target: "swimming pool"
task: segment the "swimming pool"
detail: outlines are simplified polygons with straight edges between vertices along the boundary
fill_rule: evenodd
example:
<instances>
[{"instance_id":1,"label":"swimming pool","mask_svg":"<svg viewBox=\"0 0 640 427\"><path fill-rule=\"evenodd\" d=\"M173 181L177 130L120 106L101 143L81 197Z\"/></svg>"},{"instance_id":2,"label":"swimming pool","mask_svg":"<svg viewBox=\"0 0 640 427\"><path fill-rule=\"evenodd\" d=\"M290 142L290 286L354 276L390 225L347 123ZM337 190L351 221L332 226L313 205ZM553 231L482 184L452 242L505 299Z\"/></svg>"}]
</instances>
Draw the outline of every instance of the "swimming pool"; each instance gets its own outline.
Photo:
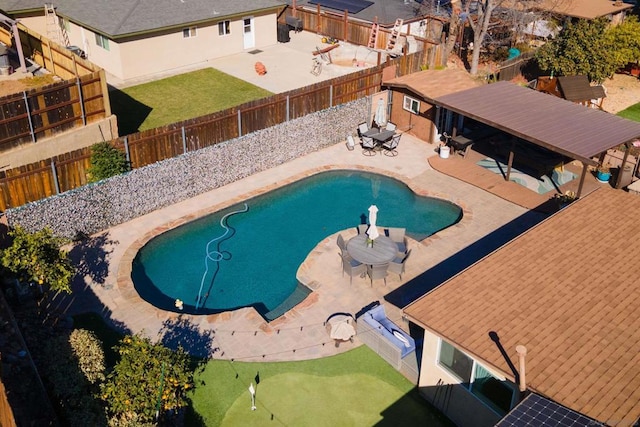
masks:
<instances>
[{"instance_id":1,"label":"swimming pool","mask_svg":"<svg viewBox=\"0 0 640 427\"><path fill-rule=\"evenodd\" d=\"M329 171L312 176L249 200L244 204L233 206L168 231L150 240L138 253L133 261L132 278L135 288L141 297L160 309L176 311L176 299L183 301L183 313L208 314L252 306L267 320L272 320L300 302L310 292L296 281L296 270L314 247L327 236L367 221L368 206L375 203L379 209L377 223L381 226L405 227L409 237L421 240L459 221L463 212L456 204L439 199L417 196L404 184L392 178L360 171Z\"/></svg>"}]
</instances>

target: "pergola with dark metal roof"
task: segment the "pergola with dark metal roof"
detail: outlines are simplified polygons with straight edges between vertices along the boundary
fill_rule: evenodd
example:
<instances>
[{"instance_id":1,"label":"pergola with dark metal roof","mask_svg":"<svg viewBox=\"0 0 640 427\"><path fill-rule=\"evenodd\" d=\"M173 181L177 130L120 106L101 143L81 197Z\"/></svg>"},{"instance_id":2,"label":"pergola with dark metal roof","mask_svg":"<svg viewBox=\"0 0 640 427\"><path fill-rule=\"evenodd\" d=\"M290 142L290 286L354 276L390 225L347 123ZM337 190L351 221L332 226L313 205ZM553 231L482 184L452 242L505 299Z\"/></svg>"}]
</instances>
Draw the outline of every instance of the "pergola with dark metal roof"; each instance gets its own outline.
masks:
<instances>
[{"instance_id":1,"label":"pergola with dark metal roof","mask_svg":"<svg viewBox=\"0 0 640 427\"><path fill-rule=\"evenodd\" d=\"M623 161L626 162L630 145L640 138L640 123L629 120L612 114L573 103L569 101L508 82L498 82L442 96L435 99L436 105L477 121L551 151L582 162L584 166L578 190L580 196L588 165L596 165L600 163L593 157L602 156L609 149L622 145L627 147ZM509 171L512 165L513 149L509 157Z\"/></svg>"}]
</instances>

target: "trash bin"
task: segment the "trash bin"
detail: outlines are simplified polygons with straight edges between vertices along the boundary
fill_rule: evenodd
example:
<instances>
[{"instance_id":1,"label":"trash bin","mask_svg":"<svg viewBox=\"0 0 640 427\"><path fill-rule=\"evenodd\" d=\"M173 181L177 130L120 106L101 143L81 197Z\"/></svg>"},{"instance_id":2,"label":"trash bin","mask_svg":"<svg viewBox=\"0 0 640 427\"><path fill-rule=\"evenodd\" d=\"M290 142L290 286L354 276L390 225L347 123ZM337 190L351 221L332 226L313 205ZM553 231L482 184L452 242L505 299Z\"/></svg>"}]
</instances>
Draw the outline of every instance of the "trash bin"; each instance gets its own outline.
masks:
<instances>
[{"instance_id":1,"label":"trash bin","mask_svg":"<svg viewBox=\"0 0 640 427\"><path fill-rule=\"evenodd\" d=\"M286 24L280 24L280 22L277 26L277 41L283 43L289 42L290 41L290 37L289 33L290 29L288 25Z\"/></svg>"}]
</instances>

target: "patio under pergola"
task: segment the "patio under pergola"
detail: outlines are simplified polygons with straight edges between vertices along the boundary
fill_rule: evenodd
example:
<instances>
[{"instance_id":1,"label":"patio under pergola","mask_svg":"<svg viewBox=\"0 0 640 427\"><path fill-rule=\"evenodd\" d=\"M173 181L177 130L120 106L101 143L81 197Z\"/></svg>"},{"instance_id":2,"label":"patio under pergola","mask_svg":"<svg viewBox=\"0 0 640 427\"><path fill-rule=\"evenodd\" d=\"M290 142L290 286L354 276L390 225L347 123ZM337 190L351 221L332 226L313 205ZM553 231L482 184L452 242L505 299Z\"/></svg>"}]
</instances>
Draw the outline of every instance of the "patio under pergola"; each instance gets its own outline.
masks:
<instances>
[{"instance_id":1,"label":"patio under pergola","mask_svg":"<svg viewBox=\"0 0 640 427\"><path fill-rule=\"evenodd\" d=\"M619 117L606 112L576 104L569 101L508 82L499 82L461 91L436 98L435 103L441 109L440 113L450 115L449 120L453 125L453 138L460 134L465 118L469 118L509 135L508 147L508 171L505 178L508 182L515 155L526 157L526 146L530 144L545 149L554 154L579 161L583 166L577 191L577 197L581 196L588 166L596 166L601 163L607 150L621 146L625 147L623 165L627 161L629 150L633 142L640 139L640 123ZM616 188L621 183L619 173Z\"/></svg>"}]
</instances>

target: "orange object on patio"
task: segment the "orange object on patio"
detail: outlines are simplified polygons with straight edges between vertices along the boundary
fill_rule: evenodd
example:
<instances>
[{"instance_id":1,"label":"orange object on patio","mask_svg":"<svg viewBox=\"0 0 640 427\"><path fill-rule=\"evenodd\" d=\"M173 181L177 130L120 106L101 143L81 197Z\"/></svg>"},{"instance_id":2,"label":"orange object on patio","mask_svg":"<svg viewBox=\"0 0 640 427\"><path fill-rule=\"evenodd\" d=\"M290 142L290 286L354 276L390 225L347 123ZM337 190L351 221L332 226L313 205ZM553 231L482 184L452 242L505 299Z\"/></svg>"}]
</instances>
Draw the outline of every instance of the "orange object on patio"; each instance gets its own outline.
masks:
<instances>
[{"instance_id":1,"label":"orange object on patio","mask_svg":"<svg viewBox=\"0 0 640 427\"><path fill-rule=\"evenodd\" d=\"M255 67L256 72L260 75L263 75L267 73L267 72L266 68L264 64L260 62L256 62Z\"/></svg>"}]
</instances>

